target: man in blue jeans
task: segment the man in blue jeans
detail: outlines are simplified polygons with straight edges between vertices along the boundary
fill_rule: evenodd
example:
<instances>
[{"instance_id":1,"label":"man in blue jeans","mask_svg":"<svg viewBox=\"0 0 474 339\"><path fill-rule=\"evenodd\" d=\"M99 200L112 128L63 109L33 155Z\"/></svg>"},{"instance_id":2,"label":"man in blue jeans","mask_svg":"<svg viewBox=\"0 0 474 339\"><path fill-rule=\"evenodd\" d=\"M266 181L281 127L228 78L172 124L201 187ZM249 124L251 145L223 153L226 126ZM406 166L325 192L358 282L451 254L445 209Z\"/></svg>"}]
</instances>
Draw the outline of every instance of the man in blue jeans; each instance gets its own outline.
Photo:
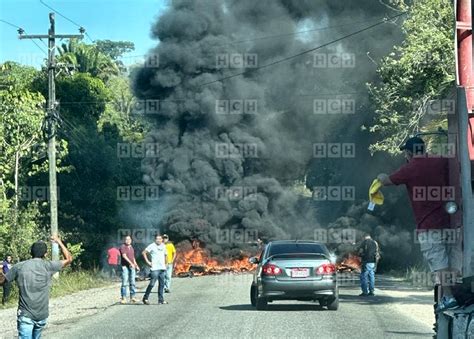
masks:
<instances>
[{"instance_id":1,"label":"man in blue jeans","mask_svg":"<svg viewBox=\"0 0 474 339\"><path fill-rule=\"evenodd\" d=\"M370 234L366 234L362 242L358 248L358 253L361 257L362 261L361 264L362 264L360 277L360 281L362 292L359 296L374 296L375 280L375 270L379 255L379 248L377 242L371 238Z\"/></svg>"},{"instance_id":2,"label":"man in blue jeans","mask_svg":"<svg viewBox=\"0 0 474 339\"><path fill-rule=\"evenodd\" d=\"M19 299L17 317L17 321L18 335L20 339L40 338L43 330L47 323L47 319L49 315L49 297L51 286L52 276L71 263L73 259L72 255L57 236L53 236L52 241L57 242L65 259L58 261L51 261L45 260L47 249L46 243L42 241L35 242L31 248L32 259L24 261L12 266L6 276L7 281L11 282L15 281L19 289Z\"/></svg>"},{"instance_id":3,"label":"man in blue jeans","mask_svg":"<svg viewBox=\"0 0 474 339\"><path fill-rule=\"evenodd\" d=\"M130 300L133 304L138 301L135 297L136 291L136 272L139 271L139 267L137 263L135 258L134 249L132 245L132 239L130 235L124 236L124 242L120 248L121 259L122 273L121 296L121 304L126 304L127 288L128 286L130 290Z\"/></svg>"},{"instance_id":4,"label":"man in blue jeans","mask_svg":"<svg viewBox=\"0 0 474 339\"><path fill-rule=\"evenodd\" d=\"M166 247L163 242L163 239L161 235L155 235L155 242L146 247L142 254L145 261L151 268L151 279L143 298L143 302L146 306L150 304L149 300L149 296L153 288L157 281L159 282L158 291L158 302L160 305L169 303L164 300L164 292L166 273L167 251ZM148 256L149 255L151 258L151 262Z\"/></svg>"}]
</instances>

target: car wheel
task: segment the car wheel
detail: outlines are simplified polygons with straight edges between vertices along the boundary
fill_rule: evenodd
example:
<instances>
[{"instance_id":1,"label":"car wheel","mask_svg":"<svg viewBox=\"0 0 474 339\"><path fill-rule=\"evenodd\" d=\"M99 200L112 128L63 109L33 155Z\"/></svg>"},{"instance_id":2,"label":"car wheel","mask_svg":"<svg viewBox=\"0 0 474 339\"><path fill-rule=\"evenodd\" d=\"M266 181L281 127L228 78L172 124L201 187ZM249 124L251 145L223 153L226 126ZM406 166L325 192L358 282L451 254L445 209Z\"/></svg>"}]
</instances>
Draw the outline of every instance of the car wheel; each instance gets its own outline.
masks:
<instances>
[{"instance_id":1,"label":"car wheel","mask_svg":"<svg viewBox=\"0 0 474 339\"><path fill-rule=\"evenodd\" d=\"M267 300L266 298L260 298L262 297L258 298L257 297L256 304L256 309L259 310L266 310L268 305Z\"/></svg>"},{"instance_id":2,"label":"car wheel","mask_svg":"<svg viewBox=\"0 0 474 339\"><path fill-rule=\"evenodd\" d=\"M255 307L257 302L257 294L256 296L257 290L255 285L252 285L250 291L250 298L252 306Z\"/></svg>"},{"instance_id":3,"label":"car wheel","mask_svg":"<svg viewBox=\"0 0 474 339\"><path fill-rule=\"evenodd\" d=\"M334 311L338 309L339 303L339 297L337 296L328 300L326 305L329 311L330 310L334 310Z\"/></svg>"}]
</instances>

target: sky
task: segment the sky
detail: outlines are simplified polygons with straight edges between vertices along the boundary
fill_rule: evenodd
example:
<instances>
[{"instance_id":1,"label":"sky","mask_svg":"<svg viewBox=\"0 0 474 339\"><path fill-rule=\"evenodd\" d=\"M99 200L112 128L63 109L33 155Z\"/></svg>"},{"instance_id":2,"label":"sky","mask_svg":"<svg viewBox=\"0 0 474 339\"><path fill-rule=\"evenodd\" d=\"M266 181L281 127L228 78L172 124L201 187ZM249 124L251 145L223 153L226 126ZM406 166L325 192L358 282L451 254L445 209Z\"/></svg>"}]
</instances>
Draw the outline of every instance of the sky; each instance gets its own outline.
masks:
<instances>
[{"instance_id":1,"label":"sky","mask_svg":"<svg viewBox=\"0 0 474 339\"><path fill-rule=\"evenodd\" d=\"M157 42L150 37L151 26L168 5L168 0L42 0L47 4L71 20L85 28L89 36L85 38L85 42L89 43L93 40L124 40L133 42L136 50L124 55L123 60L127 65L143 61L143 56L152 47L156 46ZM48 13L53 11L42 4L39 0L0 0L0 19L23 28L27 34L47 34L49 23ZM46 56L47 50L47 41L42 42L36 39L37 46L30 40L18 40L17 28L0 21L0 63L10 60L39 68ZM57 14L55 14L56 34L79 34L79 27ZM62 43L57 39L56 44Z\"/></svg>"}]
</instances>

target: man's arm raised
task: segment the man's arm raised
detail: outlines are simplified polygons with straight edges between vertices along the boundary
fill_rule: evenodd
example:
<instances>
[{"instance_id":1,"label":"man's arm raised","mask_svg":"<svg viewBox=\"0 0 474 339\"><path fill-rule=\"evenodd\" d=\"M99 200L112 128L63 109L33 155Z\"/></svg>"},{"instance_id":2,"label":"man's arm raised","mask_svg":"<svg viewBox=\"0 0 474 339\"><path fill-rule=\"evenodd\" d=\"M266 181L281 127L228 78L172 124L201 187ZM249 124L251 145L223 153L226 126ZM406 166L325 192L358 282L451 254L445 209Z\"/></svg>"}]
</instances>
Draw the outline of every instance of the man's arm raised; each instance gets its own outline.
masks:
<instances>
[{"instance_id":1,"label":"man's arm raised","mask_svg":"<svg viewBox=\"0 0 474 339\"><path fill-rule=\"evenodd\" d=\"M58 244L65 259L61 260L60 261L62 265L62 269L63 268L71 264L73 260L73 256L58 236L52 236L50 239Z\"/></svg>"}]
</instances>

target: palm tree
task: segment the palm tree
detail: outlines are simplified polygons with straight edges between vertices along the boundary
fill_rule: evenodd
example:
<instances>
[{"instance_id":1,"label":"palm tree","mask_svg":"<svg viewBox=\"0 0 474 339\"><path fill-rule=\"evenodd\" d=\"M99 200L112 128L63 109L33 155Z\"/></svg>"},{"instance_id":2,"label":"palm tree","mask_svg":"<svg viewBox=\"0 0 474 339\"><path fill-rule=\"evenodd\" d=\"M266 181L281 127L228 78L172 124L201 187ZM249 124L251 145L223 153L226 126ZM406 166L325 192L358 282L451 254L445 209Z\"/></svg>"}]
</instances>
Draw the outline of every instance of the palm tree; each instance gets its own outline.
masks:
<instances>
[{"instance_id":1,"label":"palm tree","mask_svg":"<svg viewBox=\"0 0 474 339\"><path fill-rule=\"evenodd\" d=\"M111 77L119 74L120 72L118 65L108 56L97 50L96 46L78 42L76 39L70 39L68 43L63 43L58 49L59 54L57 58L58 66L63 66L70 72L77 71L83 73L88 73L105 81Z\"/></svg>"}]
</instances>

